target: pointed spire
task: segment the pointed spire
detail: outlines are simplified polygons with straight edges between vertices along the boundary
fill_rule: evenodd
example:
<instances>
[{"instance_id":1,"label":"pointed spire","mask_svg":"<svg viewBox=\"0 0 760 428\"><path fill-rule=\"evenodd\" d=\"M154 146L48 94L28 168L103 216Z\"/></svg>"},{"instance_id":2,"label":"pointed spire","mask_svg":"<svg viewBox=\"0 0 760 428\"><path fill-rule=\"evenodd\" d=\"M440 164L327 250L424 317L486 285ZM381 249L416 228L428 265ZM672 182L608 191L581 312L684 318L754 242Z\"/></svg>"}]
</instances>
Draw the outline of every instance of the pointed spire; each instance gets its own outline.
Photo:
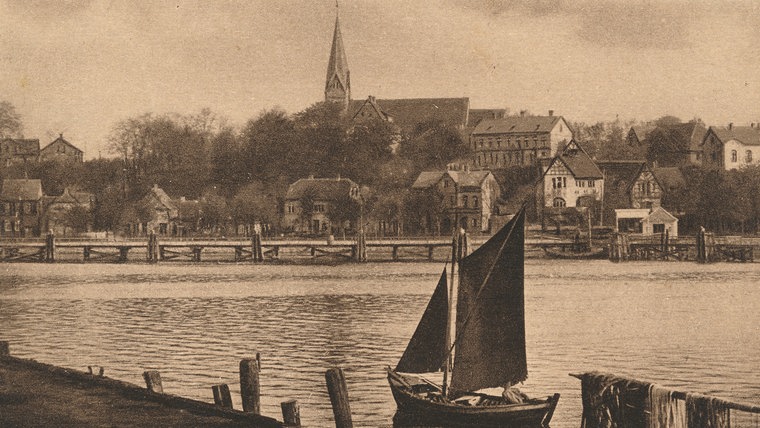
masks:
<instances>
[{"instance_id":1,"label":"pointed spire","mask_svg":"<svg viewBox=\"0 0 760 428\"><path fill-rule=\"evenodd\" d=\"M340 29L338 0L336 0L336 18L331 51L327 69L325 89L325 101L343 102L347 108L350 97L350 74Z\"/></svg>"}]
</instances>

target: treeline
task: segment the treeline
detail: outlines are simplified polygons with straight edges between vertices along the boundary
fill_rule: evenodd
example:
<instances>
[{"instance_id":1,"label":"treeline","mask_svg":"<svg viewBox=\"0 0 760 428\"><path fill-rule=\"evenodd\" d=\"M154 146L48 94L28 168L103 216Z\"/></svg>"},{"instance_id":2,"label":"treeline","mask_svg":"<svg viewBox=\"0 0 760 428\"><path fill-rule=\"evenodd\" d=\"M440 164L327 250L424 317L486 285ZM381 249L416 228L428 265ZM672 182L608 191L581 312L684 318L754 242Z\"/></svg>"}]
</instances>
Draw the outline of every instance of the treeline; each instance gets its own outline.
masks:
<instances>
[{"instance_id":1,"label":"treeline","mask_svg":"<svg viewBox=\"0 0 760 428\"><path fill-rule=\"evenodd\" d=\"M95 228L101 230L117 230L127 208L144 197L153 185L157 185L173 198L183 197L202 201L202 226L212 228L225 222L248 223L258 221L277 224L288 185L301 177L346 177L373 191L366 206L401 216L400 207L404 205L407 190L420 171L443 168L454 158L467 153L469 149L459 132L436 122L423 123L409 133L402 133L390 123L380 120L351 121L336 103L318 103L291 115L279 109L265 110L238 129L228 125L227 121L207 109L193 115L147 114L122 120L113 126L109 139L109 152L115 157L65 165L49 162L14 166L1 171L4 177L41 178L46 195L58 195L67 187L93 193L98 203L92 214ZM138 217L148 215L137 211Z\"/></svg>"}]
</instances>

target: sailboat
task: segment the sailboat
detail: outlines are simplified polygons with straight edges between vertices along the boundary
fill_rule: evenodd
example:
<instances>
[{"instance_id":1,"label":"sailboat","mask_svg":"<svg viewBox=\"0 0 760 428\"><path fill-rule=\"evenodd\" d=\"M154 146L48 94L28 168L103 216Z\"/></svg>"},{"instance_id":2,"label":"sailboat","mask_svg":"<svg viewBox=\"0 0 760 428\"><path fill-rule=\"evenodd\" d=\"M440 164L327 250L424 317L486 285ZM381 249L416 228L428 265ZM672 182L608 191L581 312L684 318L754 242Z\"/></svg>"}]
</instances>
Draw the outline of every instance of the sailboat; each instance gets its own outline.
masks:
<instances>
[{"instance_id":1,"label":"sailboat","mask_svg":"<svg viewBox=\"0 0 760 428\"><path fill-rule=\"evenodd\" d=\"M542 427L548 425L559 399L559 393L545 398L513 400L475 391L519 383L527 379L527 364L525 346L524 305L524 228L525 214L524 207L503 228L473 253L453 262L450 287L453 293L456 271L459 266L455 334L451 334L453 308L447 290L447 274L445 269L413 336L395 369L388 367L388 381L398 408L397 418L407 423L440 426ZM419 374L440 371L443 367L443 383L439 385Z\"/></svg>"}]
</instances>

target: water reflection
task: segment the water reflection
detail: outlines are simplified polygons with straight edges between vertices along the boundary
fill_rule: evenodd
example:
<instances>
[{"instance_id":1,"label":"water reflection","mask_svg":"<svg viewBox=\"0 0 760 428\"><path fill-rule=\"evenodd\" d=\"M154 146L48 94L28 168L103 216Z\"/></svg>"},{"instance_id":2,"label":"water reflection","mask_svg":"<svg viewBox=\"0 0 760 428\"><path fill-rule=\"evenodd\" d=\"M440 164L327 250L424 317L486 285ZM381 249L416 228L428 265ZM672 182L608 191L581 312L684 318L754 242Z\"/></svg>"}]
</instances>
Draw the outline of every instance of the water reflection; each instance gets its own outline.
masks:
<instances>
[{"instance_id":1,"label":"water reflection","mask_svg":"<svg viewBox=\"0 0 760 428\"><path fill-rule=\"evenodd\" d=\"M14 354L81 370L90 365L104 366L108 376L142 385L141 372L150 369L160 370L166 392L212 402L211 385L228 382L239 409L238 361L262 352L263 413L279 417L281 400L299 399L303 422L310 426L330 426L333 417L324 383L324 370L335 365L345 370L354 418L358 426L391 426L396 408L385 378L384 366L395 364L407 342L439 277L440 264L383 264L324 266L177 265L2 265L0 271L0 327ZM627 263L561 261L547 264L531 259L526 267L526 321L530 378L521 389L535 396L562 393L552 427L578 426L580 419L580 385L568 372L604 370L657 382L670 387L711 393L747 402L760 402L760 316L757 310L760 269L750 264Z\"/></svg>"}]
</instances>

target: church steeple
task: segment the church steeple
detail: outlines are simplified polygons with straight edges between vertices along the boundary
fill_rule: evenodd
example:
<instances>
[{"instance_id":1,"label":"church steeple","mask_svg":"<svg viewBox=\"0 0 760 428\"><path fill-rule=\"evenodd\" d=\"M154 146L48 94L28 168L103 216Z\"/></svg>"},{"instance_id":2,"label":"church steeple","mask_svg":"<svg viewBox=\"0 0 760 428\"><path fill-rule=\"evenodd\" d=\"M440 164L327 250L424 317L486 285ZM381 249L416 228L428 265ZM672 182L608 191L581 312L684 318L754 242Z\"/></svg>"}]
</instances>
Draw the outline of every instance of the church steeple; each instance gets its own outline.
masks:
<instances>
[{"instance_id":1,"label":"church steeple","mask_svg":"<svg viewBox=\"0 0 760 428\"><path fill-rule=\"evenodd\" d=\"M336 19L331 51L328 65L325 90L325 101L341 102L347 110L350 99L350 76L340 28L337 0L336 2Z\"/></svg>"}]
</instances>

